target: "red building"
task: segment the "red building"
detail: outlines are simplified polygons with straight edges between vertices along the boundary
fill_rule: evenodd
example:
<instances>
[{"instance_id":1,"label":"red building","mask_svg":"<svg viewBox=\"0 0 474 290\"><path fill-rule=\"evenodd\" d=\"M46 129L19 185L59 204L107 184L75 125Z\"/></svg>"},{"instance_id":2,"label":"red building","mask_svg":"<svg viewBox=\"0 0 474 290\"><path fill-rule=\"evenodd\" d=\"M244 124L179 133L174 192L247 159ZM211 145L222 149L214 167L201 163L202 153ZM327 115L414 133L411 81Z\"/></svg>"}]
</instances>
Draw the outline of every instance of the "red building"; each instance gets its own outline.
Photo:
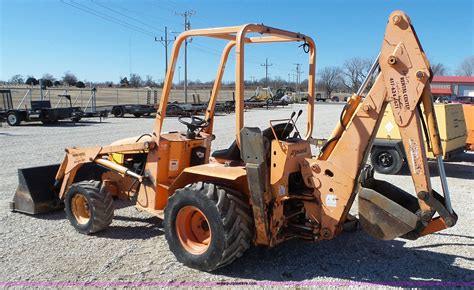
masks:
<instances>
[{"instance_id":1,"label":"red building","mask_svg":"<svg viewBox=\"0 0 474 290\"><path fill-rule=\"evenodd\" d=\"M436 99L454 101L465 102L469 102L474 103L474 76L435 76L433 79L431 84L433 97Z\"/></svg>"}]
</instances>

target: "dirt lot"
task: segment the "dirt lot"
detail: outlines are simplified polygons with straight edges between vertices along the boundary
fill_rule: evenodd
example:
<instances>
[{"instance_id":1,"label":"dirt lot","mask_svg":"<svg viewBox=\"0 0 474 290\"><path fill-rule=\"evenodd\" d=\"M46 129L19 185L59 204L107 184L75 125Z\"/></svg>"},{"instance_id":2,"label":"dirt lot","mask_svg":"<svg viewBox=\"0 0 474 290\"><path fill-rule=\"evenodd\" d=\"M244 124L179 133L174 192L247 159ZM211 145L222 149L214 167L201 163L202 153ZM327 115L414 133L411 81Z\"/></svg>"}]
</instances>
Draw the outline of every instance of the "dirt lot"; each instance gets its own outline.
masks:
<instances>
[{"instance_id":1,"label":"dirt lot","mask_svg":"<svg viewBox=\"0 0 474 290\"><path fill-rule=\"evenodd\" d=\"M454 228L414 241L399 239L392 241L377 241L361 232L343 234L334 240L314 244L297 240L290 241L272 249L253 247L242 257L229 266L212 273L202 272L184 267L178 263L168 249L159 220L118 201L115 219L109 229L94 236L81 235L70 226L63 211L34 217L9 211L9 202L17 184L17 168L57 163L61 161L65 147L73 145L84 146L107 144L118 139L150 132L154 119L110 118L101 123L93 120L75 125L67 123L52 127L30 124L14 128L4 125L0 130L0 157L1 163L0 180L0 281L75 281L105 283L96 285L135 285L139 284L120 284L121 281L155 281L155 285L165 285L160 283L187 281L200 281L204 286L219 282L242 281L261 283L288 281L300 282L304 285L349 285L353 282L403 286L410 285L423 285L421 281L474 281L474 196L474 154L466 153L446 165L455 210L459 216L458 224ZM342 105L317 104L314 137L327 137L338 120ZM213 145L215 150L227 146L234 138L234 114L218 116L215 127L216 140ZM301 105L274 110L254 110L246 113L246 123L255 126L267 127L268 118L279 118L289 116L292 110L298 110ZM410 191L413 187L406 170L399 176L378 176ZM165 125L165 130L184 129L175 118L170 118ZM439 178L433 177L434 188L440 189ZM303 130L304 114L298 123ZM436 172L434 164L430 164L431 172Z\"/></svg>"}]
</instances>

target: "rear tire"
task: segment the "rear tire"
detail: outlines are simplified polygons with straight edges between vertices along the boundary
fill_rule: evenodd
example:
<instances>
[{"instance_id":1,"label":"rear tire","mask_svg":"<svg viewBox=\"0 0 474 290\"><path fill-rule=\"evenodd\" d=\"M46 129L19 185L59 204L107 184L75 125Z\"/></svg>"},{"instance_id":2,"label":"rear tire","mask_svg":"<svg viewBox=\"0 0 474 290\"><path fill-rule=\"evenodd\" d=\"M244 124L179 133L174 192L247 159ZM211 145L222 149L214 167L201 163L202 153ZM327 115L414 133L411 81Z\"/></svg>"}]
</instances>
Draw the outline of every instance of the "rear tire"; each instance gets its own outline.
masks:
<instances>
[{"instance_id":1,"label":"rear tire","mask_svg":"<svg viewBox=\"0 0 474 290\"><path fill-rule=\"evenodd\" d=\"M169 247L179 262L189 267L207 271L211 271L229 264L242 255L250 246L254 233L254 224L251 210L248 202L242 194L234 190L208 183L198 182L177 190L169 199L165 212L164 226L165 234ZM198 222L193 222L194 218L198 218Z\"/></svg>"},{"instance_id":2,"label":"rear tire","mask_svg":"<svg viewBox=\"0 0 474 290\"><path fill-rule=\"evenodd\" d=\"M12 111L7 114L6 119L7 123L11 126L19 126L21 122L21 117L19 113L20 112Z\"/></svg>"},{"instance_id":3,"label":"rear tire","mask_svg":"<svg viewBox=\"0 0 474 290\"><path fill-rule=\"evenodd\" d=\"M113 199L111 194L103 189L101 192L101 182L92 180L90 181L84 181L72 184L65 196L65 207L66 215L72 226L81 233L86 234L92 234L103 230L109 226L113 219L114 215Z\"/></svg>"},{"instance_id":4,"label":"rear tire","mask_svg":"<svg viewBox=\"0 0 474 290\"><path fill-rule=\"evenodd\" d=\"M116 107L112 110L114 111L112 112L115 117L124 117L124 115L125 113L123 108L121 107Z\"/></svg>"},{"instance_id":5,"label":"rear tire","mask_svg":"<svg viewBox=\"0 0 474 290\"><path fill-rule=\"evenodd\" d=\"M371 155L371 162L373 167L376 172L384 174L397 174L401 169L403 165L403 159L400 153L395 149L387 147L377 147L372 150Z\"/></svg>"}]
</instances>

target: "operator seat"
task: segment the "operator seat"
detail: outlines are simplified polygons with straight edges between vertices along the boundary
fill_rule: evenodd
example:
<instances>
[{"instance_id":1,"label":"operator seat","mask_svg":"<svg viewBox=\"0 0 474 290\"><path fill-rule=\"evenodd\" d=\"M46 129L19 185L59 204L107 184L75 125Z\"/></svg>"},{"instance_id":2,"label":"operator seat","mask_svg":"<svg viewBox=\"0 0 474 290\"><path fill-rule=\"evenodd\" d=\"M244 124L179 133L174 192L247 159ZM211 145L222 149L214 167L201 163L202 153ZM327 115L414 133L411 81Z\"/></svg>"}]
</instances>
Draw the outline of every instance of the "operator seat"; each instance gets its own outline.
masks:
<instances>
[{"instance_id":1,"label":"operator seat","mask_svg":"<svg viewBox=\"0 0 474 290\"><path fill-rule=\"evenodd\" d=\"M230 146L226 149L216 150L210 155L215 158L218 163L222 163L234 161L241 161L240 150L237 144L235 139ZM274 126L273 127L279 139L286 139L293 130L293 125L290 123L282 123ZM265 148L266 151L268 151L272 140L276 138L272 131L272 127L270 127L262 131L262 134L264 138L264 146L269 148ZM265 143L265 139L269 141Z\"/></svg>"}]
</instances>

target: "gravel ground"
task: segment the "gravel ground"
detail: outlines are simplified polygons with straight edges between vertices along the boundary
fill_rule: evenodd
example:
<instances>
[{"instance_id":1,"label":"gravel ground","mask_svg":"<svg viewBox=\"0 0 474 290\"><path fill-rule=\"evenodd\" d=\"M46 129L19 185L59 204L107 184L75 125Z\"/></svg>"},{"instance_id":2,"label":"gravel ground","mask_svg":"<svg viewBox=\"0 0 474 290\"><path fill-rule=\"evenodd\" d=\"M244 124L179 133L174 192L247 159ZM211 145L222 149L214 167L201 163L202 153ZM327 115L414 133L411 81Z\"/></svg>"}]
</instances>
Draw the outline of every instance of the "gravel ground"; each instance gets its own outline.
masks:
<instances>
[{"instance_id":1,"label":"gravel ground","mask_svg":"<svg viewBox=\"0 0 474 290\"><path fill-rule=\"evenodd\" d=\"M388 281L474 281L474 215L473 211L474 165L474 153L465 153L445 165L453 198L453 205L459 216L458 224L453 228L413 241L399 239L391 241L378 241L359 231L355 233L345 233L333 240L316 243L293 240L271 249L256 247L249 249L244 256L226 268L210 273L202 272L187 268L178 263L168 249L160 220L138 211L124 202L117 202L116 216L109 229L93 236L80 235L70 226L63 211L33 217L9 211L9 202L17 185L17 168L51 164L61 162L66 146L88 146L106 144L122 138L139 135L151 131L154 119L110 118L101 123L91 120L75 125L67 123L52 127L30 124L14 128L4 125L0 129L0 157L2 168L0 172L0 265L0 281L172 281L228 282L233 281L292 281L317 282L327 286L333 283L369 282L382 285ZM327 137L337 121L342 105L317 104L314 137ZM234 114L217 116L215 128L216 139L213 144L213 149L220 149L230 144L234 137ZM303 108L300 104L275 110L254 110L246 113L246 123L255 126L267 127L269 118L280 118L289 116L292 110ZM401 175L379 177L411 191L413 187L408 173L405 169ZM184 129L175 118L169 118L165 125L165 130ZM433 177L434 188L440 188L439 178ZM303 115L298 123L302 130L305 122ZM434 164L430 164L431 171L436 172Z\"/></svg>"}]
</instances>

